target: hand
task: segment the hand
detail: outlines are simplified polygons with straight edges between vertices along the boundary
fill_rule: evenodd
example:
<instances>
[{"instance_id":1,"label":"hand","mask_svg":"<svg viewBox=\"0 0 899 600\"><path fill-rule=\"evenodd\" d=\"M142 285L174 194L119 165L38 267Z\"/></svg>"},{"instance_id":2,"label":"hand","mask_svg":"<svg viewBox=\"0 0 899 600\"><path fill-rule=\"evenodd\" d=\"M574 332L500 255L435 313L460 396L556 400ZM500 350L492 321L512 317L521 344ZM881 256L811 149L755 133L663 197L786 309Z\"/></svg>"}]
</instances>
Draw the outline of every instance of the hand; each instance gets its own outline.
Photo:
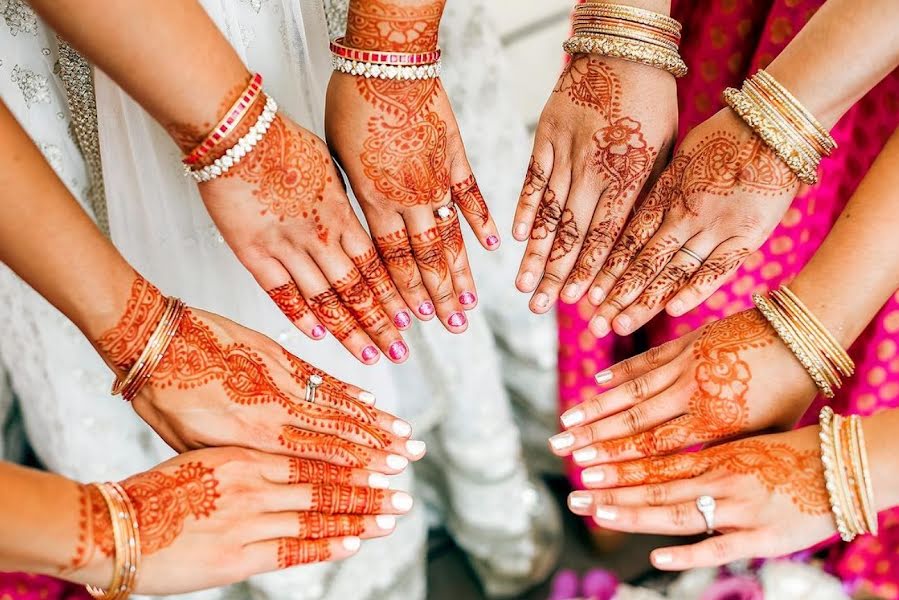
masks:
<instances>
[{"instance_id":1,"label":"hand","mask_svg":"<svg viewBox=\"0 0 899 600\"><path fill-rule=\"evenodd\" d=\"M609 333L610 324L618 335L626 335L636 330L665 307L672 316L683 315L707 299L764 242L780 221L799 189L799 181L784 163L729 109L724 109L689 133L667 168L637 211L600 272L590 296L598 308L590 324L591 331L601 338Z\"/></svg>"},{"instance_id":2,"label":"hand","mask_svg":"<svg viewBox=\"0 0 899 600\"><path fill-rule=\"evenodd\" d=\"M395 529L396 515L407 513L414 500L403 491L388 492L389 481L382 475L301 458L280 456L233 448L216 448L185 453L147 472L125 480L122 485L135 507L139 528L142 559L137 592L141 594L164 595L227 585L260 573L287 568L294 565L343 559L357 552L361 540L385 536ZM86 488L88 514L82 521L81 538L90 545L84 552L87 572L104 573L97 583L108 586L114 547L109 511L101 495L94 487Z\"/></svg>"},{"instance_id":3,"label":"hand","mask_svg":"<svg viewBox=\"0 0 899 600\"><path fill-rule=\"evenodd\" d=\"M412 431L409 424L372 407L373 396L320 371L292 355L270 339L216 315L188 308L178 331L147 385L133 403L134 409L177 452L212 446L241 446L267 452L309 457L348 467L367 468L391 474L401 471L410 459L417 460L425 453L424 443L408 439ZM162 314L164 301L158 290L139 276L134 284L128 305L118 324L99 339L97 345L108 361L124 373L134 365ZM305 400L306 383L313 373L323 378L313 404Z\"/></svg>"},{"instance_id":4,"label":"hand","mask_svg":"<svg viewBox=\"0 0 899 600\"><path fill-rule=\"evenodd\" d=\"M447 219L437 216L436 209L453 204L459 208L485 248L495 251L500 243L494 223L472 173L449 101L439 80L397 81L374 79L334 73L329 86L326 114L327 138L347 175L359 201L380 254L407 305L424 321L436 314L450 332L461 333L468 327L464 312L477 306L477 294L456 210Z\"/></svg>"},{"instance_id":5,"label":"hand","mask_svg":"<svg viewBox=\"0 0 899 600\"><path fill-rule=\"evenodd\" d=\"M551 447L560 456L574 455L576 464L586 466L671 453L696 445L770 429L786 430L794 426L813 400L817 390L803 368L758 311L750 310L714 323L643 354L620 363L596 377L614 388L562 414L562 422L571 428L551 440Z\"/></svg>"},{"instance_id":6,"label":"hand","mask_svg":"<svg viewBox=\"0 0 899 600\"><path fill-rule=\"evenodd\" d=\"M698 497L708 495L716 500L714 527L721 534L690 545L657 549L651 555L653 564L664 571L718 566L750 557L775 557L805 549L832 536L836 531L825 486L817 427L807 427L793 432L755 437L695 452L596 467L595 484L587 484L595 490L573 492L569 497L569 505L576 514L593 516L602 528L627 532L673 535L698 535L706 532L707 524L695 504Z\"/></svg>"},{"instance_id":7,"label":"hand","mask_svg":"<svg viewBox=\"0 0 899 600\"><path fill-rule=\"evenodd\" d=\"M361 361L371 365L379 360L378 347L395 363L405 362L409 351L397 328L406 328L411 322L408 310L389 277L368 236L355 215L324 142L279 114L265 137L250 154L221 178L199 185L205 205L229 246L291 321L312 339L322 339L326 329ZM256 122L250 114L247 122Z\"/></svg>"},{"instance_id":8,"label":"hand","mask_svg":"<svg viewBox=\"0 0 899 600\"><path fill-rule=\"evenodd\" d=\"M577 55L566 67L540 118L533 154L516 214L513 235L519 241L529 240L517 279L518 290L527 293L536 291L529 306L536 314L548 311L562 293L563 302L575 303L584 296L605 261L645 183L664 161L677 133L677 98L674 78L666 72L637 63L589 55Z\"/></svg>"}]
</instances>

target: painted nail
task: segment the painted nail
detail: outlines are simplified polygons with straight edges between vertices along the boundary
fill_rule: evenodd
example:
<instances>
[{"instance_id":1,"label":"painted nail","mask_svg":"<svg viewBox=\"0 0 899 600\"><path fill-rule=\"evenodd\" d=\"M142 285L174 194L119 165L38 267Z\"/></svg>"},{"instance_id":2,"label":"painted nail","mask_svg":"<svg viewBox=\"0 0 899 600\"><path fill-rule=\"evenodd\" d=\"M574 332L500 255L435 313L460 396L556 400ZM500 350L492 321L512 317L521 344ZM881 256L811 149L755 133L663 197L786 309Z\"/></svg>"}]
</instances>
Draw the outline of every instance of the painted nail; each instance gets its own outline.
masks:
<instances>
[{"instance_id":1,"label":"painted nail","mask_svg":"<svg viewBox=\"0 0 899 600\"><path fill-rule=\"evenodd\" d=\"M408 348L406 344L402 341L396 341L389 346L389 354L392 359L396 361L402 360L404 358L408 355Z\"/></svg>"},{"instance_id":2,"label":"painted nail","mask_svg":"<svg viewBox=\"0 0 899 600\"><path fill-rule=\"evenodd\" d=\"M476 295L474 293L466 291L461 294L459 298L460 303L464 306L468 306L472 305L476 303L477 299Z\"/></svg>"},{"instance_id":3,"label":"painted nail","mask_svg":"<svg viewBox=\"0 0 899 600\"><path fill-rule=\"evenodd\" d=\"M361 356L365 362L370 362L374 360L378 357L379 353L377 349L373 346L368 346L363 349Z\"/></svg>"},{"instance_id":4,"label":"painted nail","mask_svg":"<svg viewBox=\"0 0 899 600\"><path fill-rule=\"evenodd\" d=\"M486 238L486 244L489 248L493 249L497 247L500 242L499 238L495 235L491 235Z\"/></svg>"},{"instance_id":5,"label":"painted nail","mask_svg":"<svg viewBox=\"0 0 899 600\"><path fill-rule=\"evenodd\" d=\"M425 453L426 449L426 443L422 441L418 440L408 440L405 445L407 451L411 454L416 457L420 457Z\"/></svg>"},{"instance_id":6,"label":"painted nail","mask_svg":"<svg viewBox=\"0 0 899 600\"><path fill-rule=\"evenodd\" d=\"M592 503L592 498L591 494L584 492L572 492L569 496L569 506L573 509L585 509L590 507Z\"/></svg>"},{"instance_id":7,"label":"painted nail","mask_svg":"<svg viewBox=\"0 0 899 600\"><path fill-rule=\"evenodd\" d=\"M350 552L354 552L358 551L361 546L361 539L358 537L347 537L343 539L342 544L345 549Z\"/></svg>"},{"instance_id":8,"label":"painted nail","mask_svg":"<svg viewBox=\"0 0 899 600\"><path fill-rule=\"evenodd\" d=\"M360 392L357 398L360 402L370 405L374 405L376 401L375 395L366 391L362 391L364 392Z\"/></svg>"},{"instance_id":9,"label":"painted nail","mask_svg":"<svg viewBox=\"0 0 899 600\"><path fill-rule=\"evenodd\" d=\"M396 517L392 515L379 515L375 517L375 519L377 524L380 529L386 531L390 531L394 529L396 525Z\"/></svg>"},{"instance_id":10,"label":"painted nail","mask_svg":"<svg viewBox=\"0 0 899 600\"><path fill-rule=\"evenodd\" d=\"M515 225L514 234L515 238L521 241L526 237L528 232L528 226L524 223L518 223Z\"/></svg>"},{"instance_id":11,"label":"painted nail","mask_svg":"<svg viewBox=\"0 0 899 600\"><path fill-rule=\"evenodd\" d=\"M602 483L605 479L605 472L601 469L587 469L582 472L582 480L584 484L593 484Z\"/></svg>"},{"instance_id":12,"label":"painted nail","mask_svg":"<svg viewBox=\"0 0 899 600\"><path fill-rule=\"evenodd\" d=\"M619 334L624 335L630 334L632 331L633 324L632 320L629 316L622 314L615 319L615 323Z\"/></svg>"},{"instance_id":13,"label":"painted nail","mask_svg":"<svg viewBox=\"0 0 899 600\"><path fill-rule=\"evenodd\" d=\"M553 449L558 450L563 450L573 445L575 441L574 435L570 433L566 432L550 438L550 443Z\"/></svg>"},{"instance_id":14,"label":"painted nail","mask_svg":"<svg viewBox=\"0 0 899 600\"><path fill-rule=\"evenodd\" d=\"M425 316L429 316L433 315L435 311L434 306L431 302L427 301L422 303L419 307L419 313Z\"/></svg>"},{"instance_id":15,"label":"painted nail","mask_svg":"<svg viewBox=\"0 0 899 600\"><path fill-rule=\"evenodd\" d=\"M669 564L673 562L673 557L671 554L664 552L657 552L652 554L652 559L655 565L665 565Z\"/></svg>"},{"instance_id":16,"label":"painted nail","mask_svg":"<svg viewBox=\"0 0 899 600\"><path fill-rule=\"evenodd\" d=\"M402 310L395 315L394 319L394 323L397 327L401 329L405 329L409 327L411 323L411 317L408 311Z\"/></svg>"},{"instance_id":17,"label":"painted nail","mask_svg":"<svg viewBox=\"0 0 899 600\"><path fill-rule=\"evenodd\" d=\"M311 332L311 336L315 339L322 339L326 334L326 330L323 326L319 324L314 327Z\"/></svg>"},{"instance_id":18,"label":"painted nail","mask_svg":"<svg viewBox=\"0 0 899 600\"><path fill-rule=\"evenodd\" d=\"M462 312L456 312L449 316L448 323L452 328L459 328L465 326L467 323L467 318Z\"/></svg>"},{"instance_id":19,"label":"painted nail","mask_svg":"<svg viewBox=\"0 0 899 600\"><path fill-rule=\"evenodd\" d=\"M598 373L594 376L595 382L599 385L603 385L607 383L612 380L613 374L611 370L607 369Z\"/></svg>"},{"instance_id":20,"label":"painted nail","mask_svg":"<svg viewBox=\"0 0 899 600\"><path fill-rule=\"evenodd\" d=\"M612 521L616 520L617 516L617 511L611 508L605 507L598 507L595 511L595 517L599 520L608 521Z\"/></svg>"},{"instance_id":21,"label":"painted nail","mask_svg":"<svg viewBox=\"0 0 899 600\"><path fill-rule=\"evenodd\" d=\"M376 489L390 489L390 481L387 477L382 474L378 473L373 473L369 475L368 480L369 487Z\"/></svg>"},{"instance_id":22,"label":"painted nail","mask_svg":"<svg viewBox=\"0 0 899 600\"><path fill-rule=\"evenodd\" d=\"M601 288L595 287L590 291L589 297L592 304L597 305L601 304L605 297L604 291Z\"/></svg>"},{"instance_id":23,"label":"painted nail","mask_svg":"<svg viewBox=\"0 0 899 600\"><path fill-rule=\"evenodd\" d=\"M402 512L407 512L412 508L413 502L413 498L405 492L400 491L394 493L391 498L391 505L396 509Z\"/></svg>"},{"instance_id":24,"label":"painted nail","mask_svg":"<svg viewBox=\"0 0 899 600\"><path fill-rule=\"evenodd\" d=\"M578 409L577 410L573 410L566 413L561 416L561 420L562 424L566 427L571 427L579 424L583 422L585 418L585 414L582 410Z\"/></svg>"},{"instance_id":25,"label":"painted nail","mask_svg":"<svg viewBox=\"0 0 899 600\"><path fill-rule=\"evenodd\" d=\"M410 424L400 419L396 419L393 423L391 428L393 432L397 435L401 437L408 437L410 434L411 436L412 428Z\"/></svg>"},{"instance_id":26,"label":"painted nail","mask_svg":"<svg viewBox=\"0 0 899 600\"><path fill-rule=\"evenodd\" d=\"M587 462L594 460L597 456L597 450L592 447L588 447L575 451L573 454L573 458L576 462L580 463Z\"/></svg>"},{"instance_id":27,"label":"painted nail","mask_svg":"<svg viewBox=\"0 0 899 600\"><path fill-rule=\"evenodd\" d=\"M405 469L408 465L409 461L405 457L398 455L389 455L386 459L386 463L388 467L394 470L401 470Z\"/></svg>"},{"instance_id":28,"label":"painted nail","mask_svg":"<svg viewBox=\"0 0 899 600\"><path fill-rule=\"evenodd\" d=\"M681 316L684 312L685 305L683 301L679 300L672 300L668 305L668 312L673 316Z\"/></svg>"},{"instance_id":29,"label":"painted nail","mask_svg":"<svg viewBox=\"0 0 899 600\"><path fill-rule=\"evenodd\" d=\"M541 292L534 297L533 303L536 308L543 309L549 307L549 296L545 293Z\"/></svg>"},{"instance_id":30,"label":"painted nail","mask_svg":"<svg viewBox=\"0 0 899 600\"><path fill-rule=\"evenodd\" d=\"M519 288L523 289L526 292L531 290L535 282L535 278L534 274L529 272L524 272L519 278Z\"/></svg>"},{"instance_id":31,"label":"painted nail","mask_svg":"<svg viewBox=\"0 0 899 600\"><path fill-rule=\"evenodd\" d=\"M605 318L601 317L595 317L590 324L590 329L596 337L602 338L609 334L609 328L608 323Z\"/></svg>"},{"instance_id":32,"label":"painted nail","mask_svg":"<svg viewBox=\"0 0 899 600\"><path fill-rule=\"evenodd\" d=\"M563 293L564 296L571 299L577 298L580 292L580 286L576 284L570 284L564 288Z\"/></svg>"}]
</instances>

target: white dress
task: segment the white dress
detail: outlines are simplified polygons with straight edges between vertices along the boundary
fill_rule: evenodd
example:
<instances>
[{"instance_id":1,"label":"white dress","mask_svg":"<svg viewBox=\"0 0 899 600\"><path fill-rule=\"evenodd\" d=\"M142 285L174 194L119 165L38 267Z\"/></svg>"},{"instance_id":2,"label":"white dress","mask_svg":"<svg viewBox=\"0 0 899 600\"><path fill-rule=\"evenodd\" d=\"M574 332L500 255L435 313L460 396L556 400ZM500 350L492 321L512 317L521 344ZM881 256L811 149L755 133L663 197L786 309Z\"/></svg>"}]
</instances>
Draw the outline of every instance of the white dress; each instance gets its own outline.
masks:
<instances>
[{"instance_id":1,"label":"white dress","mask_svg":"<svg viewBox=\"0 0 899 600\"><path fill-rule=\"evenodd\" d=\"M408 419L429 444L429 458L394 486L410 488L419 500L413 513L402 519L394 536L366 543L358 555L340 563L303 567L259 577L230 589L191 594L184 598L423 599L427 526L445 525L466 551L491 592L514 593L540 577L551 566L559 528L552 503L528 478L507 389L533 407L554 406L555 327L550 319L533 317L512 284L518 257L509 243L504 252L488 254L469 241L481 302L465 335L451 336L437 324L417 324L408 337L414 355L406 365L359 366L333 339L313 343L292 328L229 250L207 215L194 185L181 175L178 151L154 121L101 72L94 77L104 193L92 173L97 167L86 95L68 52L20 0L0 0L0 92L74 194L102 225L106 218L112 239L129 261L164 291L269 335L298 355L336 375L375 392L382 408ZM0 275L0 353L16 393L31 444L48 468L82 480L119 478L159 463L172 453L126 405L108 396L109 372L75 328L5 268ZM446 55L444 81L454 104L472 164L498 223L510 223L528 147L526 131L508 108L500 44L491 31L487 0L450 0L441 40ZM288 115L321 136L325 88L329 77L328 32L341 32L346 2L342 0L203 0L203 5L250 68L264 73L267 87Z\"/></svg>"}]
</instances>

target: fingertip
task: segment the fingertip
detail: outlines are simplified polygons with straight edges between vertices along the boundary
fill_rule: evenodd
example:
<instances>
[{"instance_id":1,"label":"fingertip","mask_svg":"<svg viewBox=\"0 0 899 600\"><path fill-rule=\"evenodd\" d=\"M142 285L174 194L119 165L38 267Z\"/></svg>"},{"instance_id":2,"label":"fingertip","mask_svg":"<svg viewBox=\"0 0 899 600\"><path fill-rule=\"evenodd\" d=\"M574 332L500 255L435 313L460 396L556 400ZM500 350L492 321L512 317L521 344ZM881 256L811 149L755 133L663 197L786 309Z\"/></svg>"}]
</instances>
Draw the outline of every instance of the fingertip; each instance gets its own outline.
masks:
<instances>
[{"instance_id":1,"label":"fingertip","mask_svg":"<svg viewBox=\"0 0 899 600\"><path fill-rule=\"evenodd\" d=\"M355 536L351 536L343 539L341 544L345 551L351 554L355 554L361 547L362 542L360 538Z\"/></svg>"},{"instance_id":2,"label":"fingertip","mask_svg":"<svg viewBox=\"0 0 899 600\"><path fill-rule=\"evenodd\" d=\"M523 222L519 222L514 225L513 230L513 238L520 242L524 242L528 240L529 234L529 228L527 224Z\"/></svg>"},{"instance_id":3,"label":"fingertip","mask_svg":"<svg viewBox=\"0 0 899 600\"><path fill-rule=\"evenodd\" d=\"M626 314L620 314L613 320L613 329L618 336L625 336L631 334L634 330L634 323L631 317Z\"/></svg>"},{"instance_id":4,"label":"fingertip","mask_svg":"<svg viewBox=\"0 0 899 600\"><path fill-rule=\"evenodd\" d=\"M686 313L686 305L683 300L676 298L669 302L666 307L666 311L669 316L674 317L680 317Z\"/></svg>"},{"instance_id":5,"label":"fingertip","mask_svg":"<svg viewBox=\"0 0 899 600\"><path fill-rule=\"evenodd\" d=\"M494 234L490 234L484 239L483 244L485 248L489 251L495 251L499 249L501 245L501 240L498 235Z\"/></svg>"},{"instance_id":6,"label":"fingertip","mask_svg":"<svg viewBox=\"0 0 899 600\"><path fill-rule=\"evenodd\" d=\"M523 293L531 293L535 290L537 283L535 275L529 271L524 271L526 272L520 273L516 281L516 286L519 291Z\"/></svg>"},{"instance_id":7,"label":"fingertip","mask_svg":"<svg viewBox=\"0 0 899 600\"><path fill-rule=\"evenodd\" d=\"M651 553L650 558L653 565L660 570L673 570L674 556L668 549L657 549Z\"/></svg>"}]
</instances>

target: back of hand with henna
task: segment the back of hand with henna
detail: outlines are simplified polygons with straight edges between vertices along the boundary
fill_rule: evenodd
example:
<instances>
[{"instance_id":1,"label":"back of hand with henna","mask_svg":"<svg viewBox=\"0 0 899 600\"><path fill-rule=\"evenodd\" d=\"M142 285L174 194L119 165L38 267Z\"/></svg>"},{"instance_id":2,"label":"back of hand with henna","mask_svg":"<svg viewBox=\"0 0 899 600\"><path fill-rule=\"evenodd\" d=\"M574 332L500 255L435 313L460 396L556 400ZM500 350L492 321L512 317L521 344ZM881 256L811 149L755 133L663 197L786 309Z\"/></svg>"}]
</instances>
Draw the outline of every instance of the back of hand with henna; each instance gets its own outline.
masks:
<instances>
[{"instance_id":1,"label":"back of hand with henna","mask_svg":"<svg viewBox=\"0 0 899 600\"><path fill-rule=\"evenodd\" d=\"M491 251L499 247L500 240L465 154L453 112L438 78L426 75L426 66L409 72L413 78L399 77L396 68L367 62L355 64L374 70L375 76L366 77L336 71L329 86L326 119L329 142L345 171L365 213L376 247L402 297L420 319L429 320L436 315L450 332L461 333L468 327L465 312L477 306L477 294L462 237L458 211L468 222L483 245ZM433 58L445 0L351 0L349 8L347 33L340 42L348 53L373 50L394 55L398 60L409 60L410 55Z\"/></svg>"}]
</instances>

